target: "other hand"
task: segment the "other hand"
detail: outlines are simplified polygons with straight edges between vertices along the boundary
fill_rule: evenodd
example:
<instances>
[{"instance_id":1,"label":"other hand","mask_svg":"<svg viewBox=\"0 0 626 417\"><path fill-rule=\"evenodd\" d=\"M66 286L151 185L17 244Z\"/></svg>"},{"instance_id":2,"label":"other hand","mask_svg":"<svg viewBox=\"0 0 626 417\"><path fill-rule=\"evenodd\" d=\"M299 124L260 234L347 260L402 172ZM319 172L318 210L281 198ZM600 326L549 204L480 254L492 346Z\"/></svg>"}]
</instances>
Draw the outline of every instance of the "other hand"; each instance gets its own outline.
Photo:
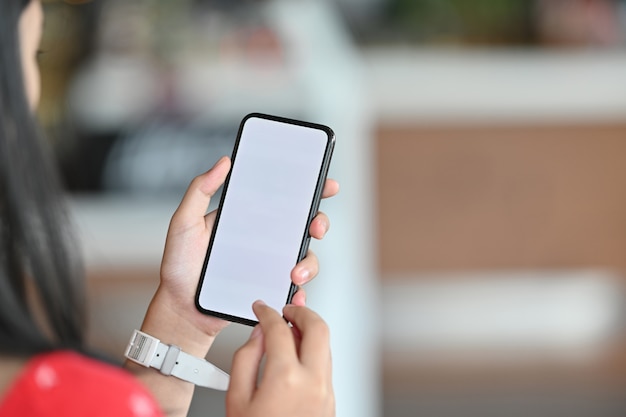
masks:
<instances>
[{"instance_id":1,"label":"other hand","mask_svg":"<svg viewBox=\"0 0 626 417\"><path fill-rule=\"evenodd\" d=\"M306 307L290 305L284 307L283 312L285 318L294 325L292 329L278 312L260 302L256 302L252 307L259 321L246 344L237 351L233 359L229 389L226 395L226 409L228 417L333 417L335 413L335 402L332 384L332 369L328 326L318 315ZM260 364L264 355L266 360L262 376L259 381Z\"/></svg>"}]
</instances>

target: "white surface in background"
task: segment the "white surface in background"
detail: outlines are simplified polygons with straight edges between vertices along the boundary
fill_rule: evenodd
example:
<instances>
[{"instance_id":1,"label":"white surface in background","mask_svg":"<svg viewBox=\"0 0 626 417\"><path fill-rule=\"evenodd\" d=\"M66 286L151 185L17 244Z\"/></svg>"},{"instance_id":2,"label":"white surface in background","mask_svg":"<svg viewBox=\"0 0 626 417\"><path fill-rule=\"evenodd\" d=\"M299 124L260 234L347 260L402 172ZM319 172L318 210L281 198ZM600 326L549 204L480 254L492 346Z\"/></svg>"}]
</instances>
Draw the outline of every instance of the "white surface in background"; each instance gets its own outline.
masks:
<instances>
[{"instance_id":1,"label":"white surface in background","mask_svg":"<svg viewBox=\"0 0 626 417\"><path fill-rule=\"evenodd\" d=\"M623 288L617 275L602 271L507 271L466 274L421 276L387 281L382 290L383 341L387 352L408 353L417 356L453 352L533 351L578 352L589 354L606 346L612 337L618 334L624 299Z\"/></svg>"},{"instance_id":2,"label":"white surface in background","mask_svg":"<svg viewBox=\"0 0 626 417\"><path fill-rule=\"evenodd\" d=\"M132 123L145 117L151 112L161 93L161 87L158 75L151 63L141 58L106 54L102 54L97 56L78 71L69 89L68 99L73 116L72 120L83 127L88 126L90 130L107 132L114 131L121 126Z\"/></svg>"},{"instance_id":3,"label":"white surface in background","mask_svg":"<svg viewBox=\"0 0 626 417\"><path fill-rule=\"evenodd\" d=\"M377 115L385 121L442 122L488 122L595 121L626 120L626 84L623 79L626 72L626 53L619 51L564 51L486 50L372 49L365 54L366 68L374 108Z\"/></svg>"},{"instance_id":4,"label":"white surface in background","mask_svg":"<svg viewBox=\"0 0 626 417\"><path fill-rule=\"evenodd\" d=\"M105 195L72 196L70 203L83 251L83 258L88 268L94 270L106 268L159 268L170 220L180 201L176 195L169 198L135 198L129 194L103 194ZM216 207L218 202L212 201L211 207Z\"/></svg>"}]
</instances>

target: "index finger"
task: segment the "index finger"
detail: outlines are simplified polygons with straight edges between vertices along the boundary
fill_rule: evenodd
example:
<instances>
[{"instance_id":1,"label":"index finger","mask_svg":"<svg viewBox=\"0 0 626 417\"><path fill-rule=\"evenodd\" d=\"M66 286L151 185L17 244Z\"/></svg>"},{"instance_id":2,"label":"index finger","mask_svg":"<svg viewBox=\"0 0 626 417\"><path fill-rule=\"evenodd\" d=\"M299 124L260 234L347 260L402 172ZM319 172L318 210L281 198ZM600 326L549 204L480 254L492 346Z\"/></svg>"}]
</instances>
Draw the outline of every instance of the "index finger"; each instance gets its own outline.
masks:
<instances>
[{"instance_id":1,"label":"index finger","mask_svg":"<svg viewBox=\"0 0 626 417\"><path fill-rule=\"evenodd\" d=\"M330 361L330 336L328 327L323 319L316 313L306 307L302 306L287 305L283 309L284 316L288 320L296 327L301 336L299 355L300 362L306 366L319 369L326 369Z\"/></svg>"},{"instance_id":2,"label":"index finger","mask_svg":"<svg viewBox=\"0 0 626 417\"><path fill-rule=\"evenodd\" d=\"M295 343L291 329L279 313L261 301L256 301L253 305L253 310L258 319L260 325L263 332L267 362L277 361L281 360L290 361L297 360L297 353Z\"/></svg>"}]
</instances>

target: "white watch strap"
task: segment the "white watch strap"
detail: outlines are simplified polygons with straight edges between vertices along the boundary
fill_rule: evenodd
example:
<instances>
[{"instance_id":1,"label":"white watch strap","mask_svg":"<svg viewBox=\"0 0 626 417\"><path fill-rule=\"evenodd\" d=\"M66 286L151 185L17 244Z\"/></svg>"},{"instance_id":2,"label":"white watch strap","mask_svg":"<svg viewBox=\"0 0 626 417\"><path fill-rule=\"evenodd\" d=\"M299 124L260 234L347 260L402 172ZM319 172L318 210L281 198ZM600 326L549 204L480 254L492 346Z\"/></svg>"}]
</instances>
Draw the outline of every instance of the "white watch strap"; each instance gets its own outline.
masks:
<instances>
[{"instance_id":1,"label":"white watch strap","mask_svg":"<svg viewBox=\"0 0 626 417\"><path fill-rule=\"evenodd\" d=\"M177 346L164 344L158 339L135 329L124 355L130 360L146 367L152 367L159 370L163 375L171 375L183 380L194 383L196 385L224 391L228 388L229 380L229 375L206 360L185 353Z\"/></svg>"}]
</instances>

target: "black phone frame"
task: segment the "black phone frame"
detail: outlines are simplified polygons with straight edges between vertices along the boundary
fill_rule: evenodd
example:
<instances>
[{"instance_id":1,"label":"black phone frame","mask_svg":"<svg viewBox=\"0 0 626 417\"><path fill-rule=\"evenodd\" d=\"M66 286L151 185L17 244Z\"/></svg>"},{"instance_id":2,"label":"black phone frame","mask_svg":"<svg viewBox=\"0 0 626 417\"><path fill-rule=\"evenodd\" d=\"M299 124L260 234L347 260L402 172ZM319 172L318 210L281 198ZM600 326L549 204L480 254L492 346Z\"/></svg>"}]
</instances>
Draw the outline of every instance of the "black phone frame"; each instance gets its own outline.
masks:
<instances>
[{"instance_id":1,"label":"black phone frame","mask_svg":"<svg viewBox=\"0 0 626 417\"><path fill-rule=\"evenodd\" d=\"M335 134L330 127L320 124L262 113L255 112L245 115L240 124L231 157L231 168L225 180L214 224L195 295L195 306L202 313L229 321L251 326L256 326L258 321L203 308L199 301L206 270L212 249L223 206L227 193L230 180L230 175L236 162L237 153L245 123L252 118L259 118L283 123L296 125L324 131L328 138L316 186L304 232L298 257L294 266L305 257L309 247L311 235L309 231L311 223L318 212L324 186L330 165L335 144ZM291 281L285 304L289 304L299 287Z\"/></svg>"}]
</instances>

